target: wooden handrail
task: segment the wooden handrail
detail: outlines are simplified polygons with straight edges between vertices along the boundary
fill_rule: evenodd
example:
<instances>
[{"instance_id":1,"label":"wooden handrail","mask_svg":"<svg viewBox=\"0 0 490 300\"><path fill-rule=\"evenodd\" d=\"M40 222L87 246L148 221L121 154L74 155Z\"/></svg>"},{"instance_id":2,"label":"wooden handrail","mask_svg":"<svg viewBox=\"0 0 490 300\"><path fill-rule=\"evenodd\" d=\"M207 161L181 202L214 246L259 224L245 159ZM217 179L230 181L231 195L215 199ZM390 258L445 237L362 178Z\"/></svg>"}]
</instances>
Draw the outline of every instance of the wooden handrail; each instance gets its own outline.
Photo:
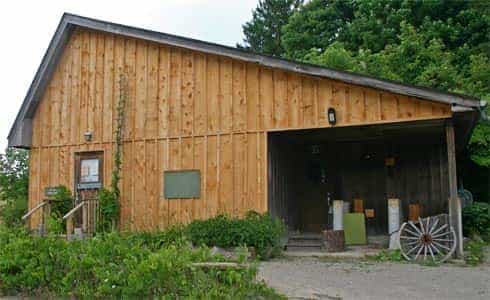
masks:
<instances>
[{"instance_id":1,"label":"wooden handrail","mask_svg":"<svg viewBox=\"0 0 490 300\"><path fill-rule=\"evenodd\" d=\"M71 210L64 216L63 215L63 220L65 220L75 213L75 212L86 204L86 203L87 202L83 201L80 203Z\"/></svg>"},{"instance_id":2,"label":"wooden handrail","mask_svg":"<svg viewBox=\"0 0 490 300\"><path fill-rule=\"evenodd\" d=\"M42 202L36 206L23 216L22 215L22 220L24 220L31 216L34 212L41 208L48 203L46 202L42 201L44 202Z\"/></svg>"}]
</instances>

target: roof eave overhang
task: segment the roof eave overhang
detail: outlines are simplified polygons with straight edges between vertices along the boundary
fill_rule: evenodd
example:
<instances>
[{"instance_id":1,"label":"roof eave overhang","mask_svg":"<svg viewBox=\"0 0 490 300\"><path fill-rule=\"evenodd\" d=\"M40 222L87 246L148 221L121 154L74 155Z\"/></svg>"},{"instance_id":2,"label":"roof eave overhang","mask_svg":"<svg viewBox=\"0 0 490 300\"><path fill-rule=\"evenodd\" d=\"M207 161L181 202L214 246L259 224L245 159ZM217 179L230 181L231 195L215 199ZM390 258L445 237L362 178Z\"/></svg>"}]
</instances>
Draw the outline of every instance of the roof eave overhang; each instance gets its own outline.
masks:
<instances>
[{"instance_id":1,"label":"roof eave overhang","mask_svg":"<svg viewBox=\"0 0 490 300\"><path fill-rule=\"evenodd\" d=\"M479 110L480 106L479 99L460 94L443 92L437 90L379 79L368 76L311 65L249 52L235 48L158 32L69 14L64 14L37 71L10 132L8 138L8 145L12 147L30 148L32 141L32 122L28 121L32 118L42 95L52 75L71 34L75 27L79 27L131 37L221 56L248 62L271 68L275 68L311 76L316 76L400 94L449 104L460 109L475 111Z\"/></svg>"}]
</instances>

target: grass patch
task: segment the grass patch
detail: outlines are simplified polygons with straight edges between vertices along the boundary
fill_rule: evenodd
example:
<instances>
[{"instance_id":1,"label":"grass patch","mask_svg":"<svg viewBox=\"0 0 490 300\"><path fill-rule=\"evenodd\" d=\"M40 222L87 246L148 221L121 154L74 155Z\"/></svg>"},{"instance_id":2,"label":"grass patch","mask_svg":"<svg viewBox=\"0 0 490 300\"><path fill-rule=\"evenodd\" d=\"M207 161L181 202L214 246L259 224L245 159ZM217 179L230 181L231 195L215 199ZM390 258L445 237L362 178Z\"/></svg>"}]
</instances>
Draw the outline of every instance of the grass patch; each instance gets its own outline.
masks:
<instances>
[{"instance_id":1,"label":"grass patch","mask_svg":"<svg viewBox=\"0 0 490 300\"><path fill-rule=\"evenodd\" d=\"M380 251L377 255L371 256L369 256L369 259L379 262L406 262L399 249L395 250L384 250Z\"/></svg>"}]
</instances>

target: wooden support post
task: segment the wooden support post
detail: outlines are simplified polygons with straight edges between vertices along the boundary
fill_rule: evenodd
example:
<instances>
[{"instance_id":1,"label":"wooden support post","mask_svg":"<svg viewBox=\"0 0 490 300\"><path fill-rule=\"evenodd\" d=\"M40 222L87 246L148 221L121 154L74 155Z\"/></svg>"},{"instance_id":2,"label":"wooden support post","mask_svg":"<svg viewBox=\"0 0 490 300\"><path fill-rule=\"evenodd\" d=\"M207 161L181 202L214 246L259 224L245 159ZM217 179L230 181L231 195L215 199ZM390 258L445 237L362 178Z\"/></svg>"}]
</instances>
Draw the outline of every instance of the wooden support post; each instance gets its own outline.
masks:
<instances>
[{"instance_id":1,"label":"wooden support post","mask_svg":"<svg viewBox=\"0 0 490 300\"><path fill-rule=\"evenodd\" d=\"M70 240L73 233L73 218L71 215L66 221L66 236L68 240Z\"/></svg>"},{"instance_id":2,"label":"wooden support post","mask_svg":"<svg viewBox=\"0 0 490 300\"><path fill-rule=\"evenodd\" d=\"M449 208L450 224L454 229L456 233L457 237L457 242L456 255L460 257L463 255L463 246L462 223L462 219L461 202L458 196L457 187L457 178L456 159L454 126L452 120L448 120L446 123L446 140L447 144L448 164L449 192Z\"/></svg>"},{"instance_id":3,"label":"wooden support post","mask_svg":"<svg viewBox=\"0 0 490 300\"><path fill-rule=\"evenodd\" d=\"M82 232L84 233L88 233L88 208L86 204L82 206Z\"/></svg>"},{"instance_id":4,"label":"wooden support post","mask_svg":"<svg viewBox=\"0 0 490 300\"><path fill-rule=\"evenodd\" d=\"M42 235L45 235L48 231L47 224L47 220L50 218L51 210L50 208L51 204L49 199L45 199L42 201L46 203L42 208Z\"/></svg>"}]
</instances>

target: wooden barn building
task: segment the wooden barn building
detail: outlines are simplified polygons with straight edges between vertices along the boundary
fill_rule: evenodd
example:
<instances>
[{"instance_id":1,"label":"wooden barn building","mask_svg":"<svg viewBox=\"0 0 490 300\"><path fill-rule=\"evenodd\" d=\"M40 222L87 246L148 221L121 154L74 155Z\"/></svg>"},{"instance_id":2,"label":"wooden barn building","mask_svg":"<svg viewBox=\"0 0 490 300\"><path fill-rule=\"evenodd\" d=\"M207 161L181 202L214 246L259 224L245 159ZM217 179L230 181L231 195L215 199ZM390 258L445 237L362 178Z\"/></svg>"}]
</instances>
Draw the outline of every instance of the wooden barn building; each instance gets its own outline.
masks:
<instances>
[{"instance_id":1,"label":"wooden barn building","mask_svg":"<svg viewBox=\"0 0 490 300\"><path fill-rule=\"evenodd\" d=\"M117 108L121 93L127 94L123 138L122 192L120 226L134 230L149 230L220 214L241 215L249 210L268 211L282 218L291 230L318 231L329 226L328 212L333 198L349 202L362 198L364 208L374 209L375 217L369 229L373 233L387 233L387 198L401 198L404 217L409 216L409 204L418 204L423 216L449 211L459 231L460 204L457 195L457 175L455 153L464 148L480 113L480 101L472 97L389 81L352 73L270 57L210 43L73 15L65 13L29 89L8 138L9 146L30 149L29 209L33 209L45 198L45 187L65 185L75 193L80 189L110 185L114 151ZM40 211L30 217L30 227L40 223ZM118 82L125 77L125 85Z\"/></svg>"}]
</instances>

